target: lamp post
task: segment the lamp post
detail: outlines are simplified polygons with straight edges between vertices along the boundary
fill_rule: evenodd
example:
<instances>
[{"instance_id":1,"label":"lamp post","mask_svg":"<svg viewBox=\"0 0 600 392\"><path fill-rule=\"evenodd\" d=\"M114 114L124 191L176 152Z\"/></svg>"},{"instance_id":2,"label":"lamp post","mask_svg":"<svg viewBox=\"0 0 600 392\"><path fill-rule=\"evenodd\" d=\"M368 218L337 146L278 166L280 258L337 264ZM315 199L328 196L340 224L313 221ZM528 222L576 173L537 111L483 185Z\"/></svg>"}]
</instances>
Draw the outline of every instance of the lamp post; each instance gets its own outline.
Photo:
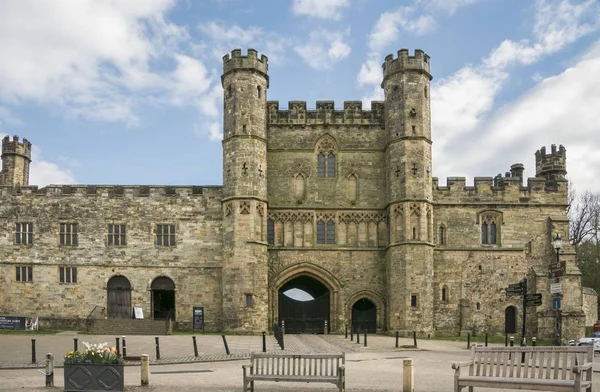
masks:
<instances>
[{"instance_id":1,"label":"lamp post","mask_svg":"<svg viewBox=\"0 0 600 392\"><path fill-rule=\"evenodd\" d=\"M561 335L562 331L561 318L561 313L560 306L555 308L556 320L555 328L556 336L556 345L559 346L561 345ZM560 265L559 253L562 246L562 240L559 234L557 233L553 241L553 246L556 251L556 264ZM560 283L560 277L555 277L555 283ZM560 296L560 293L553 295Z\"/></svg>"}]
</instances>

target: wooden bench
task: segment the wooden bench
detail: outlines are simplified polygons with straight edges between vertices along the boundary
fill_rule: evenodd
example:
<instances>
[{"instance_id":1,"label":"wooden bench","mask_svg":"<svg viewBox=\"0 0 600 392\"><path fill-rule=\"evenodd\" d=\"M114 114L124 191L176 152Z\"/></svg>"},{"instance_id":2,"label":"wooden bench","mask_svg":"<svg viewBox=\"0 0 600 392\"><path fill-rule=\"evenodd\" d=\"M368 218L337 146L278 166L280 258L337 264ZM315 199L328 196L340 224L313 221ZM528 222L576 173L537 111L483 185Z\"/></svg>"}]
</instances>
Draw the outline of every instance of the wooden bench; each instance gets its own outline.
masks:
<instances>
[{"instance_id":1,"label":"wooden bench","mask_svg":"<svg viewBox=\"0 0 600 392\"><path fill-rule=\"evenodd\" d=\"M301 354L297 355L285 354L251 353L250 365L243 365L243 391L254 391L254 381L267 381L308 382L324 382L336 384L340 392L345 392L345 354Z\"/></svg>"},{"instance_id":2,"label":"wooden bench","mask_svg":"<svg viewBox=\"0 0 600 392\"><path fill-rule=\"evenodd\" d=\"M473 392L473 387L551 391L573 391L580 392L583 387L586 392L592 392L592 380L593 346L571 347L479 347L472 348L471 360L464 362L454 362L451 367L455 370L454 391L459 392L465 387L469 386L469 392ZM468 367L467 371L460 372L463 367ZM524 362L521 361L524 354Z\"/></svg>"}]
</instances>

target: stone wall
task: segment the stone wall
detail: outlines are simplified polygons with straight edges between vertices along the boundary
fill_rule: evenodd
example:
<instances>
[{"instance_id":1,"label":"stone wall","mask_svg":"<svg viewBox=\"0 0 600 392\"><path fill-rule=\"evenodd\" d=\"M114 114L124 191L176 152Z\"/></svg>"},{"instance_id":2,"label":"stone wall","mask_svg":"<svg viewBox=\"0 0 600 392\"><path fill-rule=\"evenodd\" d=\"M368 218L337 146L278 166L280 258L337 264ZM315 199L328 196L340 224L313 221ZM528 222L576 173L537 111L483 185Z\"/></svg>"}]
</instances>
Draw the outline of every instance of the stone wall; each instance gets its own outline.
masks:
<instances>
[{"instance_id":1,"label":"stone wall","mask_svg":"<svg viewBox=\"0 0 600 392\"><path fill-rule=\"evenodd\" d=\"M583 310L585 314L585 326L587 327L592 326L599 321L598 316L598 295L594 289L587 287L582 287L583 295Z\"/></svg>"}]
</instances>

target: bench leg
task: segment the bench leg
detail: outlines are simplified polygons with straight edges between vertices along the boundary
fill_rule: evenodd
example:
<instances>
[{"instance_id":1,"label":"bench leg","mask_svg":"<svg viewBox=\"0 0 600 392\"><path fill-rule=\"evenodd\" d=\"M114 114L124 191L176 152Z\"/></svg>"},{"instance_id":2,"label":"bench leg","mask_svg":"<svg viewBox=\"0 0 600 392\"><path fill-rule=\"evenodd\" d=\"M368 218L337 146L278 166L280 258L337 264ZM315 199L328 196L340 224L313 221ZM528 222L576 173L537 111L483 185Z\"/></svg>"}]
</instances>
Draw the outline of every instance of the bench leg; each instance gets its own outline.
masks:
<instances>
[{"instance_id":1,"label":"bench leg","mask_svg":"<svg viewBox=\"0 0 600 392\"><path fill-rule=\"evenodd\" d=\"M250 381L250 392L254 392L254 381Z\"/></svg>"},{"instance_id":2,"label":"bench leg","mask_svg":"<svg viewBox=\"0 0 600 392\"><path fill-rule=\"evenodd\" d=\"M470 386L469 387L469 392L473 392L474 391L474 387Z\"/></svg>"}]
</instances>

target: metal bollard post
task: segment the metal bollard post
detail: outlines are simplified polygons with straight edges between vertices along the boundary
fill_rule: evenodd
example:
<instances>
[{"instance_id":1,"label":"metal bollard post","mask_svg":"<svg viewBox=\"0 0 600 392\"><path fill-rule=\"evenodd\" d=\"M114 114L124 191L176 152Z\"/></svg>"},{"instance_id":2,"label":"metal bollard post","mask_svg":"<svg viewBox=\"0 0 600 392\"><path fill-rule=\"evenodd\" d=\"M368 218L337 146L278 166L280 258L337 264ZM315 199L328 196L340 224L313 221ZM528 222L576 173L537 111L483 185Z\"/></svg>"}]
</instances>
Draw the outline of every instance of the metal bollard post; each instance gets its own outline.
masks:
<instances>
[{"instance_id":1,"label":"metal bollard post","mask_svg":"<svg viewBox=\"0 0 600 392\"><path fill-rule=\"evenodd\" d=\"M353 327L351 323L350 330L350 340L353 341Z\"/></svg>"},{"instance_id":2,"label":"metal bollard post","mask_svg":"<svg viewBox=\"0 0 600 392\"><path fill-rule=\"evenodd\" d=\"M470 348L471 344L471 338L470 333L468 333L467 338L467 349L470 349L471 347Z\"/></svg>"},{"instance_id":3,"label":"metal bollard post","mask_svg":"<svg viewBox=\"0 0 600 392\"><path fill-rule=\"evenodd\" d=\"M47 353L46 356L46 361L45 386L48 387L54 387L54 357L52 353Z\"/></svg>"},{"instance_id":4,"label":"metal bollard post","mask_svg":"<svg viewBox=\"0 0 600 392\"><path fill-rule=\"evenodd\" d=\"M32 347L32 363L37 363L36 356L36 339L31 339Z\"/></svg>"},{"instance_id":5,"label":"metal bollard post","mask_svg":"<svg viewBox=\"0 0 600 392\"><path fill-rule=\"evenodd\" d=\"M364 336L364 347L367 347L367 333L365 329Z\"/></svg>"},{"instance_id":6,"label":"metal bollard post","mask_svg":"<svg viewBox=\"0 0 600 392\"><path fill-rule=\"evenodd\" d=\"M486 332L485 337L485 347L488 347L488 335Z\"/></svg>"},{"instance_id":7,"label":"metal bollard post","mask_svg":"<svg viewBox=\"0 0 600 392\"><path fill-rule=\"evenodd\" d=\"M345 328L345 339L349 338L348 337L348 326L346 323Z\"/></svg>"},{"instance_id":8,"label":"metal bollard post","mask_svg":"<svg viewBox=\"0 0 600 392\"><path fill-rule=\"evenodd\" d=\"M147 354L143 354L142 356L141 354L141 385L144 386L148 386L149 384L149 357Z\"/></svg>"},{"instance_id":9,"label":"metal bollard post","mask_svg":"<svg viewBox=\"0 0 600 392\"><path fill-rule=\"evenodd\" d=\"M122 336L122 346L123 358L125 358L127 354L126 353L126 341L125 336Z\"/></svg>"},{"instance_id":10,"label":"metal bollard post","mask_svg":"<svg viewBox=\"0 0 600 392\"><path fill-rule=\"evenodd\" d=\"M360 331L359 333L358 329L356 333L357 339L356 343L359 344L360 344Z\"/></svg>"},{"instance_id":11,"label":"metal bollard post","mask_svg":"<svg viewBox=\"0 0 600 392\"><path fill-rule=\"evenodd\" d=\"M192 337L193 341L194 353L195 357L198 357L198 350L197 345L196 336L194 336Z\"/></svg>"},{"instance_id":12,"label":"metal bollard post","mask_svg":"<svg viewBox=\"0 0 600 392\"><path fill-rule=\"evenodd\" d=\"M415 348L419 347L417 345L417 336L416 331L413 331L413 336L414 346Z\"/></svg>"},{"instance_id":13,"label":"metal bollard post","mask_svg":"<svg viewBox=\"0 0 600 392\"><path fill-rule=\"evenodd\" d=\"M398 348L399 346L399 333L400 332L396 331L395 336L395 347Z\"/></svg>"},{"instance_id":14,"label":"metal bollard post","mask_svg":"<svg viewBox=\"0 0 600 392\"><path fill-rule=\"evenodd\" d=\"M227 355L230 355L229 347L228 346L225 335L221 335L222 337L223 342L224 344L225 350Z\"/></svg>"},{"instance_id":15,"label":"metal bollard post","mask_svg":"<svg viewBox=\"0 0 600 392\"><path fill-rule=\"evenodd\" d=\"M156 360L159 360L160 358L160 350L159 341L159 337L155 337L156 355Z\"/></svg>"},{"instance_id":16,"label":"metal bollard post","mask_svg":"<svg viewBox=\"0 0 600 392\"><path fill-rule=\"evenodd\" d=\"M326 320L324 320L324 335L327 335L328 333L328 321Z\"/></svg>"},{"instance_id":17,"label":"metal bollard post","mask_svg":"<svg viewBox=\"0 0 600 392\"><path fill-rule=\"evenodd\" d=\"M508 334L505 334L505 347L508 347Z\"/></svg>"},{"instance_id":18,"label":"metal bollard post","mask_svg":"<svg viewBox=\"0 0 600 392\"><path fill-rule=\"evenodd\" d=\"M536 347L534 346L536 346L536 341L537 341L536 337L532 337L532 346Z\"/></svg>"},{"instance_id":19,"label":"metal bollard post","mask_svg":"<svg viewBox=\"0 0 600 392\"><path fill-rule=\"evenodd\" d=\"M403 392L414 392L414 385L413 360L409 358L403 360Z\"/></svg>"},{"instance_id":20,"label":"metal bollard post","mask_svg":"<svg viewBox=\"0 0 600 392\"><path fill-rule=\"evenodd\" d=\"M510 347L513 347L514 345L514 338L515 340L514 336L510 336Z\"/></svg>"},{"instance_id":21,"label":"metal bollard post","mask_svg":"<svg viewBox=\"0 0 600 392\"><path fill-rule=\"evenodd\" d=\"M262 352L266 352L266 333L264 330L262 333Z\"/></svg>"},{"instance_id":22,"label":"metal bollard post","mask_svg":"<svg viewBox=\"0 0 600 392\"><path fill-rule=\"evenodd\" d=\"M120 341L119 337L117 337L115 338L116 342L116 347L117 353L119 356L120 352Z\"/></svg>"},{"instance_id":23,"label":"metal bollard post","mask_svg":"<svg viewBox=\"0 0 600 392\"><path fill-rule=\"evenodd\" d=\"M72 351L78 351L78 338L74 338L73 341L74 339L74 350Z\"/></svg>"}]
</instances>

